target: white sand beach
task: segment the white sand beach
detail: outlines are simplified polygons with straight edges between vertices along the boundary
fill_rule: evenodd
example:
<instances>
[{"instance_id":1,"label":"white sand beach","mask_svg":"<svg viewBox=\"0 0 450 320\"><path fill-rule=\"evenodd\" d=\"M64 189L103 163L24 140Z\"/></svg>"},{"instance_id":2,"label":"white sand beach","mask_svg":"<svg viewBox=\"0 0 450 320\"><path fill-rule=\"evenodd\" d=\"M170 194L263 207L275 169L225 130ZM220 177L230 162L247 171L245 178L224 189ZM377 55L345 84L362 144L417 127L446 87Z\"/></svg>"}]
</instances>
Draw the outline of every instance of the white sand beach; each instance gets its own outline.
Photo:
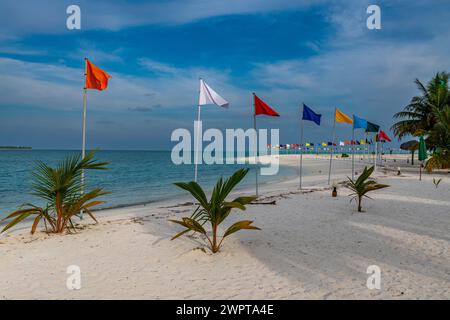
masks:
<instances>
[{"instance_id":1,"label":"white sand beach","mask_svg":"<svg viewBox=\"0 0 450 320\"><path fill-rule=\"evenodd\" d=\"M42 232L31 236L25 227L0 236L0 299L281 299L450 299L450 177L446 174L425 174L420 182L416 169L402 169L402 175L397 177L396 170L378 169L377 176L379 182L389 184L390 188L379 190L372 193L373 200L365 199L363 205L364 213L357 213L355 203L349 203L349 190L342 187L338 189L338 198L332 198L330 189L326 186L328 157L304 156L304 169L309 175L304 178L305 191L298 191L298 178L261 186L262 199L276 200L276 205L249 205L246 212L234 212L224 227L239 219L251 219L262 231L243 230L227 238L220 252L215 255L206 250L198 235L169 240L181 229L167 219L191 215L194 206L182 204L192 200L188 197L153 204L107 210L98 213L99 225L87 219L77 234L59 235L47 235ZM67 268L70 264L81 267L81 290L66 289ZM365 272L371 264L381 268L381 289L369 290L365 284L369 275ZM334 161L335 174L333 180L344 181L346 175L350 175L351 159ZM387 163L393 169L406 165L404 156L392 156ZM298 156L280 156L281 164L297 166ZM432 181L435 176L443 179L437 189ZM362 164L358 161L356 170L360 172Z\"/></svg>"}]
</instances>

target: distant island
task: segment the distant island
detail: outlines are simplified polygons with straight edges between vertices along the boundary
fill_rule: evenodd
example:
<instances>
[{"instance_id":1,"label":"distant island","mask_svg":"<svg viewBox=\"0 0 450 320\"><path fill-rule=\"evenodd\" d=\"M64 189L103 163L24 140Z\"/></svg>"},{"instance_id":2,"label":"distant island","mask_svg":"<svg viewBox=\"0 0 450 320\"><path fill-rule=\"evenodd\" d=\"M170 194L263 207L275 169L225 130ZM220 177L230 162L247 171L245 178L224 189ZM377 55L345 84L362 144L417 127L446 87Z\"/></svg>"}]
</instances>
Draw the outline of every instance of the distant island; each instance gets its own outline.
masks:
<instances>
[{"instance_id":1,"label":"distant island","mask_svg":"<svg viewBox=\"0 0 450 320\"><path fill-rule=\"evenodd\" d=\"M31 150L32 148L33 147L23 146L0 146L0 150Z\"/></svg>"}]
</instances>

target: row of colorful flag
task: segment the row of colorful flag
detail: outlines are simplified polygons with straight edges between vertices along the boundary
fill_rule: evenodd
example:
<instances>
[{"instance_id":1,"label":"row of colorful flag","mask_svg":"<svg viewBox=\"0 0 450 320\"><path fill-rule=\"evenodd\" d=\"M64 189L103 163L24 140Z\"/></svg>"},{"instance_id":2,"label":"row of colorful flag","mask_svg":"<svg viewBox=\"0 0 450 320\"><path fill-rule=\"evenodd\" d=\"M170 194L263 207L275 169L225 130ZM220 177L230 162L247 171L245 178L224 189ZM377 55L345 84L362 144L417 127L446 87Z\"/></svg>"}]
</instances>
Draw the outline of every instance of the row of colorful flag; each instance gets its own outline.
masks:
<instances>
[{"instance_id":1,"label":"row of colorful flag","mask_svg":"<svg viewBox=\"0 0 450 320\"><path fill-rule=\"evenodd\" d=\"M342 112L339 108L335 108L333 130L331 141L321 143L321 147L330 147L330 163L328 181L330 184L330 180L332 168L333 150L337 145L335 138L336 123L343 123L352 124L352 140L339 141L339 146L372 144L368 139L358 141L354 138L355 130L360 129L364 129L366 133L375 133L374 142L380 142L391 141L387 134L378 125L368 121L355 115L351 117ZM82 153L84 157L85 147L86 105L86 99L87 89L105 90L108 85L108 79L112 77L104 71L93 64L86 58L85 71L84 102L83 143ZM222 107L228 107L229 103L215 91L202 79L199 80L198 120L197 126L200 126L201 105L216 105ZM303 143L303 121L311 121L320 127L322 115L317 113L305 104L303 104L300 133L301 131L300 144L285 145L303 150L300 146L313 147L315 143ZM253 120L255 130L256 128L256 117L260 115L278 117L281 115L271 107L253 92ZM195 166L195 181L197 181L197 176L200 153L199 143L202 141L196 141ZM301 187L302 157L302 152L300 152L300 189ZM353 151L352 162L352 179L354 176L354 153ZM256 174L256 194L258 197L258 171Z\"/></svg>"},{"instance_id":2,"label":"row of colorful flag","mask_svg":"<svg viewBox=\"0 0 450 320\"><path fill-rule=\"evenodd\" d=\"M329 142L315 143L311 143L307 142L303 144L294 143L292 144L280 144L274 145L268 144L267 147L269 149L299 149L302 147L313 147L317 146L320 147L341 146L364 145L369 145L373 144L372 140L366 139L362 139L358 141L354 140L353 141L347 140L343 141L339 141L339 145L338 143ZM385 142L385 140L381 140L380 142Z\"/></svg>"},{"instance_id":3,"label":"row of colorful flag","mask_svg":"<svg viewBox=\"0 0 450 320\"><path fill-rule=\"evenodd\" d=\"M345 114L339 108L335 108L335 122L353 124L353 129L365 129L365 133L373 132L379 134L374 138L378 141L392 141L382 129L381 131L379 126L355 115L353 115L353 119ZM108 84L108 80L111 76L88 60L86 58L85 89L92 89L103 90L107 88ZM199 106L203 105L214 104L223 107L228 107L229 103L210 87L206 83L203 79L200 79L199 102ZM280 114L272 108L255 94L253 94L254 98L254 116L263 115L280 117ZM305 104L303 104L303 109L302 120L311 121L320 126L322 115L315 112ZM348 145L347 140L343 144ZM330 145L329 141L326 145ZM360 144L364 144L364 142L360 142Z\"/></svg>"},{"instance_id":4,"label":"row of colorful flag","mask_svg":"<svg viewBox=\"0 0 450 320\"><path fill-rule=\"evenodd\" d=\"M302 151L300 152L307 151L324 151L328 152L330 151L332 147L330 146L326 147L318 146L315 146L311 147L293 148L273 147L271 149L285 150L288 151L292 151L296 152L298 150ZM333 147L335 151L343 151L348 152L353 150L346 146L335 146ZM370 150L365 146L359 146L355 147L356 152L362 150L366 153Z\"/></svg>"},{"instance_id":5,"label":"row of colorful flag","mask_svg":"<svg viewBox=\"0 0 450 320\"><path fill-rule=\"evenodd\" d=\"M322 147L329 147L330 155L330 160L328 176L328 185L331 181L331 178L333 155L334 148L337 146L335 140L336 123L343 123L352 124L352 139L350 143L345 141L339 143L340 146L344 146L349 144L353 146L352 151L352 179L354 179L355 169L355 147L353 147L359 143L354 139L356 129L365 129L366 137L368 133L375 133L374 141L379 142L392 141L382 129L381 131L380 126L355 115L350 117L336 107L335 110L332 137L331 142L326 142L322 143ZM300 143L296 147L301 150L304 145L308 148L308 143L304 144L303 139L303 126L304 121L309 121L314 123L320 127L322 115L317 113L305 104L303 102L303 109L301 121L300 136ZM256 115L280 116L276 111L254 94L254 125L256 129ZM302 152L300 152L300 162L299 167L300 177L300 190L302 187ZM378 153L378 144L375 149ZM256 186L258 185L256 180Z\"/></svg>"},{"instance_id":6,"label":"row of colorful flag","mask_svg":"<svg viewBox=\"0 0 450 320\"><path fill-rule=\"evenodd\" d=\"M364 129L366 133L372 132L378 134L374 137L378 141L391 141L387 134L382 130L381 130L379 125L375 124L357 116L353 114L353 119L344 113L337 107L335 110L335 122L353 124L353 129ZM254 94L254 102L255 110L254 114L257 115L280 116L279 113L267 105L267 104ZM320 126L321 122L322 115L315 112L309 107L305 104L303 104L302 120L311 121Z\"/></svg>"}]
</instances>

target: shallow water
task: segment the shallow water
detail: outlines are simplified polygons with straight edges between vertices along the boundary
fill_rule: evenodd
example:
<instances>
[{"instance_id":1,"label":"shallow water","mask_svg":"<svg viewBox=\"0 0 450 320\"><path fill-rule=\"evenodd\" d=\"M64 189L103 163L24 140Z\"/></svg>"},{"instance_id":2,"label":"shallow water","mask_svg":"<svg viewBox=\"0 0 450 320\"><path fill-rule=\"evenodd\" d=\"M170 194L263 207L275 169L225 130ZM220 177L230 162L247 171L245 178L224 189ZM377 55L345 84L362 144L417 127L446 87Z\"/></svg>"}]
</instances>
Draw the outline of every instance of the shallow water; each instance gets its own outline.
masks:
<instances>
[{"instance_id":1,"label":"shallow water","mask_svg":"<svg viewBox=\"0 0 450 320\"><path fill-rule=\"evenodd\" d=\"M86 173L86 182L89 187L101 187L113 194L102 197L108 202L102 207L114 207L162 200L178 194L187 194L172 183L182 181L190 181L194 179L194 165L173 165L170 151L97 151L98 160L111 162L109 171L91 171ZM43 205L34 196L30 195L31 189L31 174L36 162L40 160L50 165L55 165L67 155L76 153L79 151L33 150L2 150L0 154L0 215L10 212L22 204L31 202L36 204ZM241 187L252 185L255 179L254 166L248 165L199 165L199 183L209 190L220 175L229 176L240 167L250 167L251 171L242 183ZM276 180L280 180L297 175L296 169L285 167L280 167L279 174L272 176L260 176L261 183Z\"/></svg>"}]
</instances>

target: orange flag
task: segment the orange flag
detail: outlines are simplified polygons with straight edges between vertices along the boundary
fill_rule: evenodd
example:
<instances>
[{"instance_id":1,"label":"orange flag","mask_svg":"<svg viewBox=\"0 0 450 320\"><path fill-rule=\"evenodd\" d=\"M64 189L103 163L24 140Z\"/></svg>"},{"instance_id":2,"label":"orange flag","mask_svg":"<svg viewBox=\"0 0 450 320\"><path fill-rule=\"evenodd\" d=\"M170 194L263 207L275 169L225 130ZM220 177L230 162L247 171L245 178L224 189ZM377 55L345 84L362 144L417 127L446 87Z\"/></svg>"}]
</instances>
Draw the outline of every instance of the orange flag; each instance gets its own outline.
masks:
<instances>
[{"instance_id":1,"label":"orange flag","mask_svg":"<svg viewBox=\"0 0 450 320\"><path fill-rule=\"evenodd\" d=\"M351 123L349 124L353 123L353 121L350 117L343 113L337 108L336 107L335 116L335 120L336 122Z\"/></svg>"},{"instance_id":2,"label":"orange flag","mask_svg":"<svg viewBox=\"0 0 450 320\"><path fill-rule=\"evenodd\" d=\"M106 89L108 84L108 79L112 77L111 76L101 69L96 66L87 59L86 60L86 75L85 88L88 89L96 89L101 91L102 90Z\"/></svg>"}]
</instances>

